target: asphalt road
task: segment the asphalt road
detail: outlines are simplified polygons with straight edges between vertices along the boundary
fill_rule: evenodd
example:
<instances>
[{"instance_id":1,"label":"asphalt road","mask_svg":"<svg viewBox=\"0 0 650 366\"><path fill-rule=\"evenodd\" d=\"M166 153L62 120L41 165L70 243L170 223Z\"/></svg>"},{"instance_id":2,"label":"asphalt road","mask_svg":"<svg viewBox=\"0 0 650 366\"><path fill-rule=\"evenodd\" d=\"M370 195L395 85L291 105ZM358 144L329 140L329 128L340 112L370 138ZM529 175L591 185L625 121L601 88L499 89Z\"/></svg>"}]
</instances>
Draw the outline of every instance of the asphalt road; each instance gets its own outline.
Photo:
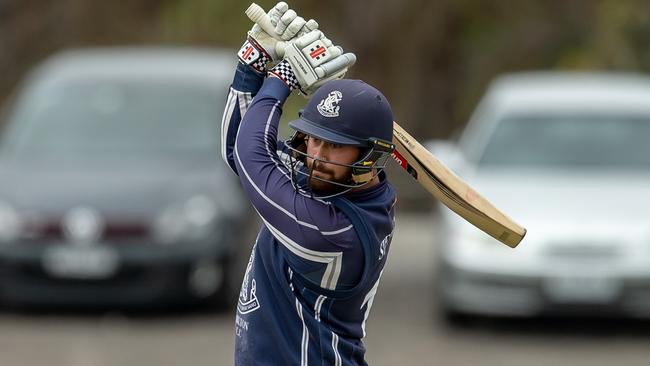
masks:
<instances>
[{"instance_id":1,"label":"asphalt road","mask_svg":"<svg viewBox=\"0 0 650 366\"><path fill-rule=\"evenodd\" d=\"M497 321L485 320L460 328L449 327L438 317L432 292L434 272L433 264L434 250L430 244L435 229L427 215L402 214L398 218L398 224L389 259L367 327L367 358L370 365L489 365L618 366L650 364L650 322L586 319L568 319L521 321ZM185 310L130 314L115 312L66 312L51 309L43 311L5 311L0 313L0 365L23 366L65 366L232 365L234 312L230 311L218 314L201 313Z\"/></svg>"}]
</instances>

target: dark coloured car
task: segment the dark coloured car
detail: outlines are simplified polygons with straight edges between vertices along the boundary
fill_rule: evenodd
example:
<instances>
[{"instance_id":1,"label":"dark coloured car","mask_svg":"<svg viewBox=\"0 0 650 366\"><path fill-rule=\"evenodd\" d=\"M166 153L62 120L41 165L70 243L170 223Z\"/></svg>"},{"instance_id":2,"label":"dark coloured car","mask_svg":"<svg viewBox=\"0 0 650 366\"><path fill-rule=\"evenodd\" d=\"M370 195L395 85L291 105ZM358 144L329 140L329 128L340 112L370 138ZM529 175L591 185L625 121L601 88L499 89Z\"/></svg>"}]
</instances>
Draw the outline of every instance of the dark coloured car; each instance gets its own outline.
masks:
<instances>
[{"instance_id":1,"label":"dark coloured car","mask_svg":"<svg viewBox=\"0 0 650 366\"><path fill-rule=\"evenodd\" d=\"M0 298L2 302L16 304L37 303L54 304L106 305L153 304L192 299L214 302L227 302L234 298L232 262L241 245L247 244L245 222L249 215L248 205L233 175L220 158L219 131L223 107L234 64L231 51L117 48L70 51L52 57L32 73L12 105L2 135L0 155Z\"/></svg>"}]
</instances>

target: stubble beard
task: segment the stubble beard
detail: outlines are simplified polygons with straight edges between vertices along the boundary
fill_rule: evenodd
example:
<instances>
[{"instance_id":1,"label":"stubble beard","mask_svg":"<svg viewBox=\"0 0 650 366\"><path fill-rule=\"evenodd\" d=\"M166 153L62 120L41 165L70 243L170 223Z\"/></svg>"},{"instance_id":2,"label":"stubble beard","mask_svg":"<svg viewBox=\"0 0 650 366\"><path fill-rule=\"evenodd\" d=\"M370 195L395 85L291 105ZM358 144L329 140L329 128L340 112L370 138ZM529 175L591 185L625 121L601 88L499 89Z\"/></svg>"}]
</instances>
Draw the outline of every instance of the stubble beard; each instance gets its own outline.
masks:
<instances>
[{"instance_id":1,"label":"stubble beard","mask_svg":"<svg viewBox=\"0 0 650 366\"><path fill-rule=\"evenodd\" d=\"M317 163L315 169L312 173L313 176L307 181L312 192L322 194L334 194L342 191L346 188L330 183L333 182L345 184L349 183L349 171L341 177L336 176L335 172L326 168L323 163ZM311 171L313 164L313 160L308 167ZM327 180L331 182L323 181L324 180Z\"/></svg>"}]
</instances>

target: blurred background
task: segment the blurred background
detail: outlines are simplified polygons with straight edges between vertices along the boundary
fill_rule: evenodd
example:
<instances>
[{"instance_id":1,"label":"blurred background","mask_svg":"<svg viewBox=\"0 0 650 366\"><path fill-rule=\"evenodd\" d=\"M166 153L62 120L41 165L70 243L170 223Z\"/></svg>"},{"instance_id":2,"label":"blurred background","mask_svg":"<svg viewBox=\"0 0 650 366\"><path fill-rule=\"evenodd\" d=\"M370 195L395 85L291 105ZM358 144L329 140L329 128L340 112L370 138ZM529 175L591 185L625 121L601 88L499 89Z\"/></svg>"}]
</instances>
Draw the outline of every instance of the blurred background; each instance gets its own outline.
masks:
<instances>
[{"instance_id":1,"label":"blurred background","mask_svg":"<svg viewBox=\"0 0 650 366\"><path fill-rule=\"evenodd\" d=\"M523 1L289 1L298 14L315 18L329 37L359 58L346 77L364 79L382 90L391 102L396 120L490 199L530 230L519 248L511 251L457 219L396 168L389 173L399 192L398 222L390 259L368 323L367 356L369 364L538 365L647 365L650 305L650 217L646 209L650 192L650 91L650 4L643 0ZM234 304L252 240L259 224L219 156L218 129L237 50L251 25L243 13L249 2L231 0L132 0L124 3L89 0L0 0L0 97L3 129L0 150L0 363L14 365L65 365L232 364ZM293 119L306 100L294 95L285 108L283 121ZM267 10L275 1L257 1Z\"/></svg>"}]
</instances>

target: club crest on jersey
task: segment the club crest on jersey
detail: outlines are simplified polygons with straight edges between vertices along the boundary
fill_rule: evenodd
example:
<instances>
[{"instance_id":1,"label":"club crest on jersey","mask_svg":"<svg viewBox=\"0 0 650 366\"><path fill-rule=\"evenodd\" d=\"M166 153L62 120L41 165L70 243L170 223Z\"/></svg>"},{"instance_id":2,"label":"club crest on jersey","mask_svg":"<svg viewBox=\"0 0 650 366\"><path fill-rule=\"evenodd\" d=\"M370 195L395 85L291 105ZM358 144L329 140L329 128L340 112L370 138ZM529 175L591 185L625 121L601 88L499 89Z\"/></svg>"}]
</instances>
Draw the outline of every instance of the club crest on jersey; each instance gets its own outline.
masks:
<instances>
[{"instance_id":1,"label":"club crest on jersey","mask_svg":"<svg viewBox=\"0 0 650 366\"><path fill-rule=\"evenodd\" d=\"M237 309L240 314L245 314L250 313L260 308L260 303L256 295L256 282L254 278L251 278L251 272L254 262L255 247L254 246L246 270L243 281L237 306Z\"/></svg>"},{"instance_id":2,"label":"club crest on jersey","mask_svg":"<svg viewBox=\"0 0 650 366\"><path fill-rule=\"evenodd\" d=\"M340 106L336 105L342 100L342 93L336 90L329 93L327 97L321 100L319 104L317 105L317 109L322 116L329 117L339 117L339 112Z\"/></svg>"}]
</instances>

